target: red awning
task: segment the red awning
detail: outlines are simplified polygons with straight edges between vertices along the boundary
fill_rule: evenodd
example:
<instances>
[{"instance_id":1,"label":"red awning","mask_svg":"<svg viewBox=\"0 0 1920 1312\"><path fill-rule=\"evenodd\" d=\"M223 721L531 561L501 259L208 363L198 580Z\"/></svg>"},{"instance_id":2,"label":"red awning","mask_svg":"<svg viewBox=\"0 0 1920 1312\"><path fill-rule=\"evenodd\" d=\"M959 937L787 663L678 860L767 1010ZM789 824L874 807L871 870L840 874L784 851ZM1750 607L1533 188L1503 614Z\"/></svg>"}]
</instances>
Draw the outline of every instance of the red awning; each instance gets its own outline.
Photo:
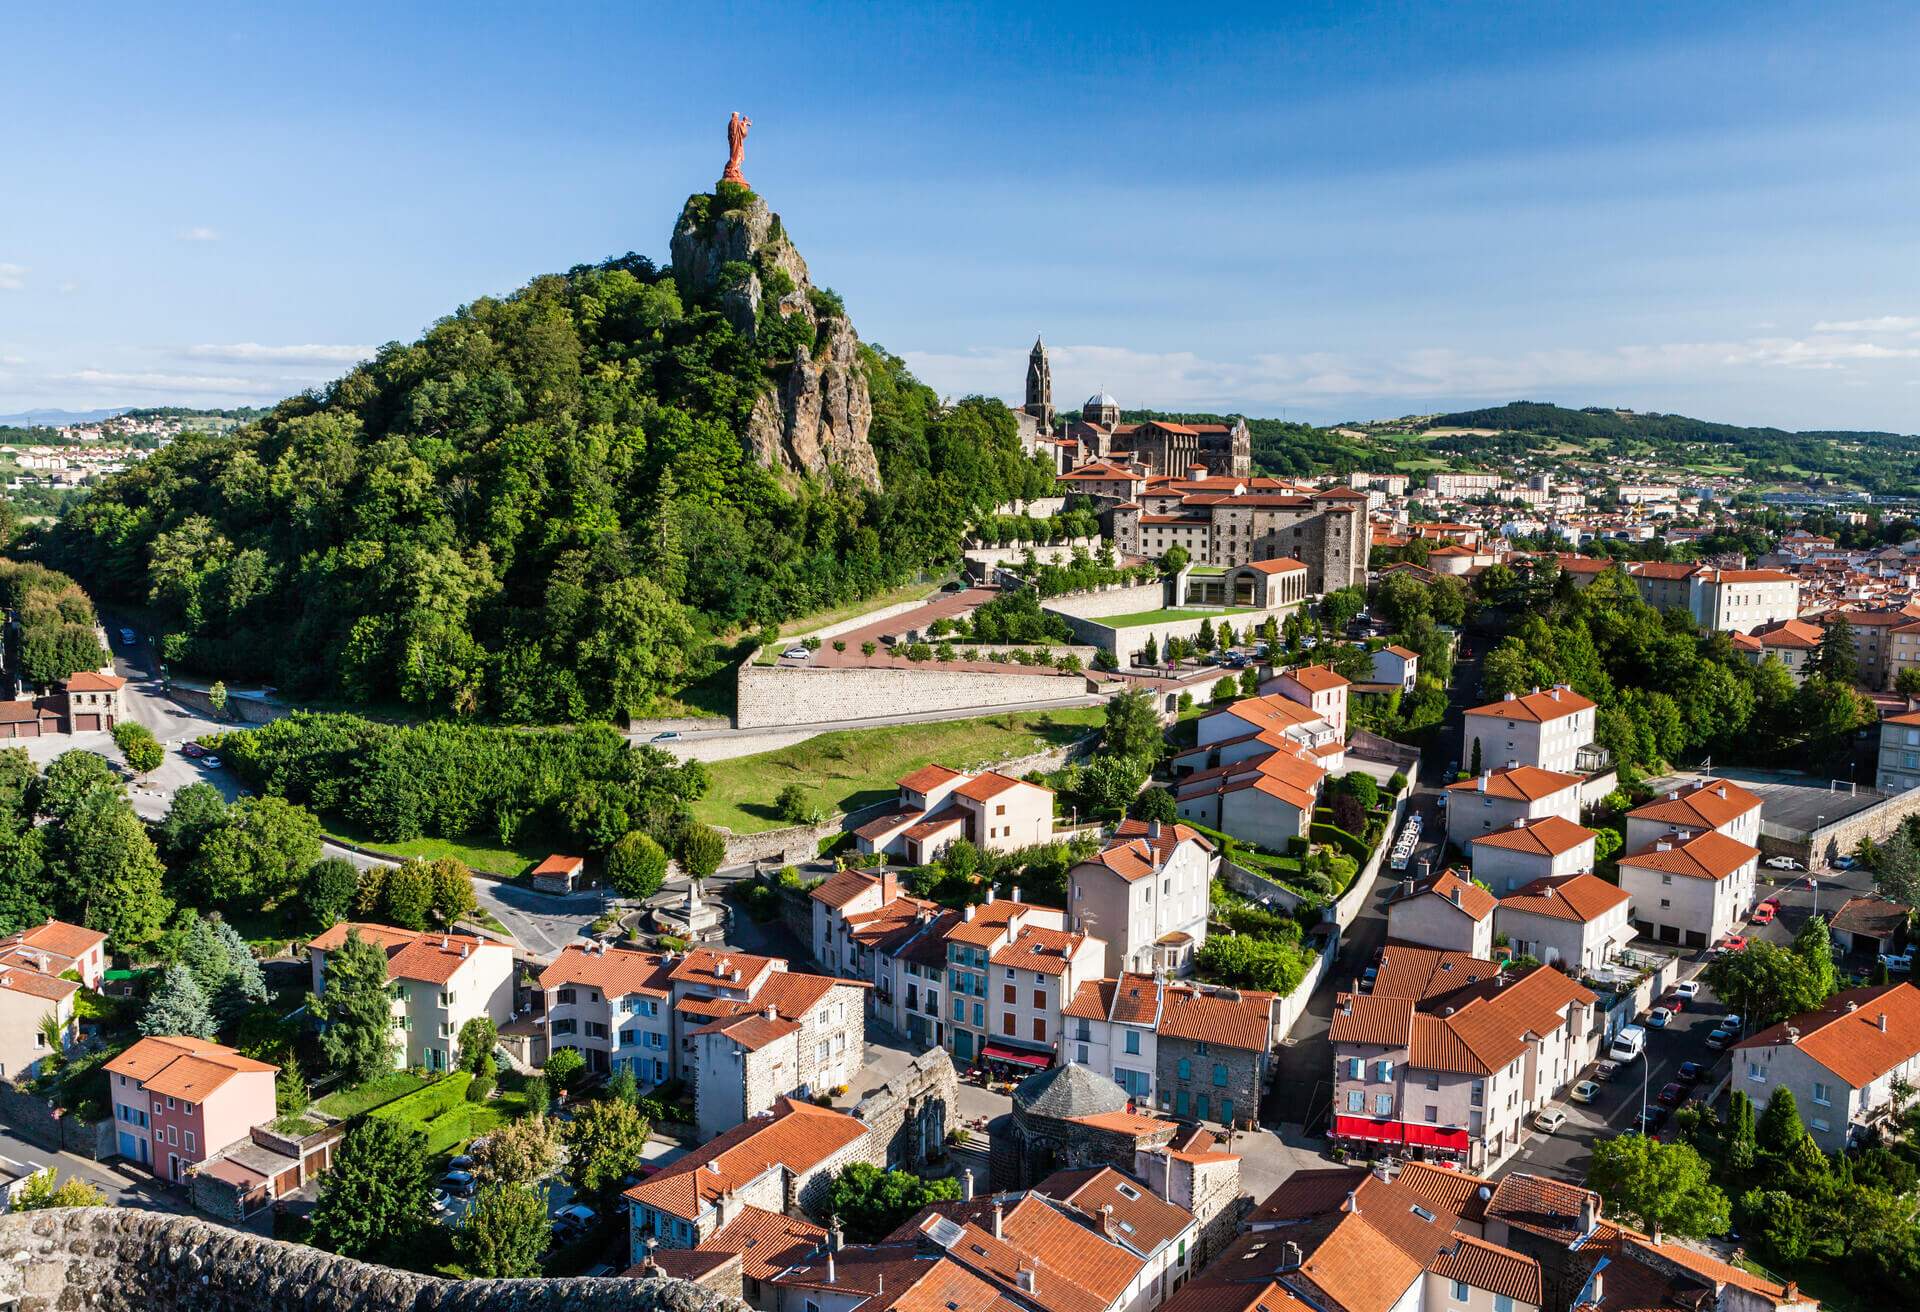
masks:
<instances>
[{"instance_id":1,"label":"red awning","mask_svg":"<svg viewBox=\"0 0 1920 1312\"><path fill-rule=\"evenodd\" d=\"M1423 1124L1345 1116L1336 1116L1334 1132L1336 1137L1383 1143L1436 1148L1467 1153L1470 1146L1470 1137L1466 1131Z\"/></svg>"},{"instance_id":2,"label":"red awning","mask_svg":"<svg viewBox=\"0 0 1920 1312\"><path fill-rule=\"evenodd\" d=\"M1021 1051L996 1045L988 1045L982 1048L982 1059L1008 1061L1043 1068L1053 1065L1053 1055L1049 1052L1033 1052Z\"/></svg>"}]
</instances>

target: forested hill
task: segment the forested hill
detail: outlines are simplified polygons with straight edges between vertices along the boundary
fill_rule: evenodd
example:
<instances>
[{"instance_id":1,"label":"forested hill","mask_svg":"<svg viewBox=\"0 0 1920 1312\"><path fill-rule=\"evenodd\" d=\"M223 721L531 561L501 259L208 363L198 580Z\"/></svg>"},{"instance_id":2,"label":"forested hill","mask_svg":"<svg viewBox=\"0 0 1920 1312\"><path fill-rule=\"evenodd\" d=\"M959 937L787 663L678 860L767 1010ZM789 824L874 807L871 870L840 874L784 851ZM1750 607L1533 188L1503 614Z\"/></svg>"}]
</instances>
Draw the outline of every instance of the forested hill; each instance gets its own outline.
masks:
<instances>
[{"instance_id":1,"label":"forested hill","mask_svg":"<svg viewBox=\"0 0 1920 1312\"><path fill-rule=\"evenodd\" d=\"M176 665L225 680L269 680L295 696L319 694L518 721L572 720L645 712L695 673L713 634L837 605L898 583L929 563L953 557L968 519L1008 498L1049 490L1046 469L1021 457L1013 417L999 401L966 400L943 414L933 393L883 350L856 348L872 400L871 442L883 492L859 478L768 470L742 446L755 405L813 343L812 323L756 341L730 323L721 291L684 296L668 270L632 255L535 279L514 294L461 307L409 344L392 343L325 389L289 400L227 438L186 437L104 484L32 547L40 556L81 578L101 601L151 603ZM738 197L695 197L703 214ZM821 314L845 313L827 293Z\"/></svg>"},{"instance_id":2,"label":"forested hill","mask_svg":"<svg viewBox=\"0 0 1920 1312\"><path fill-rule=\"evenodd\" d=\"M1790 431L1777 428L1737 426L1674 415L1593 407L1577 410L1544 403L1516 402L1497 407L1438 415L1422 421L1430 428L1499 429L1498 450L1510 456L1566 442L1579 444L1595 454L1646 454L1681 457L1683 452L1708 454L1714 462L1737 466L1748 476L1764 482L1787 477L1821 477L1853 484L1875 493L1912 494L1920 485L1920 437L1878 431ZM1474 436L1436 436L1429 445L1434 452L1486 456L1492 452L1487 439Z\"/></svg>"}]
</instances>

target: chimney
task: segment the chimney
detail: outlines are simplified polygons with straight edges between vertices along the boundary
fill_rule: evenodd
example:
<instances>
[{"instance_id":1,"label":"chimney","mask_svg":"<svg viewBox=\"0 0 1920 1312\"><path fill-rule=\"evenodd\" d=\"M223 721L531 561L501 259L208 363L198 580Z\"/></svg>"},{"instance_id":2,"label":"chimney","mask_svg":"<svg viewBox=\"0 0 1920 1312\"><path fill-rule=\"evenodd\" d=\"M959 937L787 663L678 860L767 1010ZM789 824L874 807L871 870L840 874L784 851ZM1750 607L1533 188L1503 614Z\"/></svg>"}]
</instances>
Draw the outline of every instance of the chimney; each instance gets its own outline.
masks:
<instances>
[{"instance_id":1,"label":"chimney","mask_svg":"<svg viewBox=\"0 0 1920 1312\"><path fill-rule=\"evenodd\" d=\"M642 1264L644 1272L649 1275L656 1276L662 1274L654 1256L654 1251L659 1241L655 1237L649 1236L645 1242L646 1254Z\"/></svg>"},{"instance_id":2,"label":"chimney","mask_svg":"<svg viewBox=\"0 0 1920 1312\"><path fill-rule=\"evenodd\" d=\"M1550 694L1553 700L1559 701L1561 689L1559 685L1555 685L1551 690Z\"/></svg>"},{"instance_id":3,"label":"chimney","mask_svg":"<svg viewBox=\"0 0 1920 1312\"><path fill-rule=\"evenodd\" d=\"M1021 887L1016 883L1012 888L1011 893L1011 900L1016 903L1021 902Z\"/></svg>"},{"instance_id":4,"label":"chimney","mask_svg":"<svg viewBox=\"0 0 1920 1312\"><path fill-rule=\"evenodd\" d=\"M835 1253L844 1249L844 1235L839 1223L839 1219L837 1215L830 1219L830 1225L827 1233L826 1244L829 1254Z\"/></svg>"},{"instance_id":5,"label":"chimney","mask_svg":"<svg viewBox=\"0 0 1920 1312\"><path fill-rule=\"evenodd\" d=\"M876 1289L875 1291L877 1295L884 1295L884 1272L876 1272Z\"/></svg>"},{"instance_id":6,"label":"chimney","mask_svg":"<svg viewBox=\"0 0 1920 1312\"><path fill-rule=\"evenodd\" d=\"M712 1173L717 1175L721 1173L721 1168L717 1157L710 1160L706 1163L708 1170Z\"/></svg>"},{"instance_id":7,"label":"chimney","mask_svg":"<svg viewBox=\"0 0 1920 1312\"><path fill-rule=\"evenodd\" d=\"M1887 1033L1887 1014L1883 1011L1878 1013L1877 1018L1877 1027L1881 1033Z\"/></svg>"},{"instance_id":8,"label":"chimney","mask_svg":"<svg viewBox=\"0 0 1920 1312\"><path fill-rule=\"evenodd\" d=\"M1410 878L1406 878L1401 881L1401 896L1411 896L1414 890L1414 881Z\"/></svg>"},{"instance_id":9,"label":"chimney","mask_svg":"<svg viewBox=\"0 0 1920 1312\"><path fill-rule=\"evenodd\" d=\"M1589 1190L1583 1199L1580 1217L1580 1232L1583 1236L1592 1233L1597 1227L1600 1213L1599 1196Z\"/></svg>"},{"instance_id":10,"label":"chimney","mask_svg":"<svg viewBox=\"0 0 1920 1312\"><path fill-rule=\"evenodd\" d=\"M963 1171L962 1186L964 1201L972 1202L974 1195L974 1179L972 1169L968 1168Z\"/></svg>"},{"instance_id":11,"label":"chimney","mask_svg":"<svg viewBox=\"0 0 1920 1312\"><path fill-rule=\"evenodd\" d=\"M1001 1200L996 1196L993 1203L992 1214L992 1233L995 1239L1003 1238L1003 1212Z\"/></svg>"},{"instance_id":12,"label":"chimney","mask_svg":"<svg viewBox=\"0 0 1920 1312\"><path fill-rule=\"evenodd\" d=\"M1021 1291L1030 1294L1036 1293L1037 1288L1037 1281L1036 1272L1030 1268L1023 1266L1017 1269L1017 1283Z\"/></svg>"},{"instance_id":13,"label":"chimney","mask_svg":"<svg viewBox=\"0 0 1920 1312\"><path fill-rule=\"evenodd\" d=\"M463 943L460 948L460 956L464 959L468 957L470 949L468 944Z\"/></svg>"},{"instance_id":14,"label":"chimney","mask_svg":"<svg viewBox=\"0 0 1920 1312\"><path fill-rule=\"evenodd\" d=\"M1651 1242L1656 1246L1662 1245L1663 1241L1661 1225L1656 1221L1651 1228Z\"/></svg>"},{"instance_id":15,"label":"chimney","mask_svg":"<svg viewBox=\"0 0 1920 1312\"><path fill-rule=\"evenodd\" d=\"M772 1021L778 1018L777 1008L770 1002L764 1009L763 1014L765 1019Z\"/></svg>"},{"instance_id":16,"label":"chimney","mask_svg":"<svg viewBox=\"0 0 1920 1312\"><path fill-rule=\"evenodd\" d=\"M996 899L996 890L990 885L987 890L985 896L985 904L992 905Z\"/></svg>"},{"instance_id":17,"label":"chimney","mask_svg":"<svg viewBox=\"0 0 1920 1312\"><path fill-rule=\"evenodd\" d=\"M1346 1209L1349 1213L1356 1214L1360 1213L1360 1208L1357 1195L1357 1190L1350 1190L1347 1195L1347 1205Z\"/></svg>"},{"instance_id":18,"label":"chimney","mask_svg":"<svg viewBox=\"0 0 1920 1312\"><path fill-rule=\"evenodd\" d=\"M1516 818L1512 823L1511 827L1515 830L1525 830L1527 822L1524 818Z\"/></svg>"},{"instance_id":19,"label":"chimney","mask_svg":"<svg viewBox=\"0 0 1920 1312\"><path fill-rule=\"evenodd\" d=\"M975 917L976 907L970 904L963 910L963 920L970 923Z\"/></svg>"},{"instance_id":20,"label":"chimney","mask_svg":"<svg viewBox=\"0 0 1920 1312\"><path fill-rule=\"evenodd\" d=\"M1655 851L1668 851L1672 849L1672 843L1664 839L1656 842Z\"/></svg>"},{"instance_id":21,"label":"chimney","mask_svg":"<svg viewBox=\"0 0 1920 1312\"><path fill-rule=\"evenodd\" d=\"M827 1273L827 1282L830 1286L836 1283L835 1260L833 1250L829 1248L826 1261Z\"/></svg>"},{"instance_id":22,"label":"chimney","mask_svg":"<svg viewBox=\"0 0 1920 1312\"><path fill-rule=\"evenodd\" d=\"M1290 1240L1284 1244L1282 1270L1290 1270L1297 1269L1302 1263L1303 1257L1301 1247L1296 1243Z\"/></svg>"},{"instance_id":23,"label":"chimney","mask_svg":"<svg viewBox=\"0 0 1920 1312\"><path fill-rule=\"evenodd\" d=\"M1109 1238L1114 1238L1114 1227L1113 1208L1111 1204L1102 1204L1100 1211L1102 1233Z\"/></svg>"},{"instance_id":24,"label":"chimney","mask_svg":"<svg viewBox=\"0 0 1920 1312\"><path fill-rule=\"evenodd\" d=\"M1459 906L1461 902L1461 892L1458 883L1451 888L1450 893L1451 902L1456 906Z\"/></svg>"},{"instance_id":25,"label":"chimney","mask_svg":"<svg viewBox=\"0 0 1920 1312\"><path fill-rule=\"evenodd\" d=\"M1594 1306L1602 1306L1604 1302L1604 1276L1602 1270L1596 1269L1593 1273L1591 1281L1591 1301Z\"/></svg>"},{"instance_id":26,"label":"chimney","mask_svg":"<svg viewBox=\"0 0 1920 1312\"><path fill-rule=\"evenodd\" d=\"M1481 793L1485 793L1488 780L1490 776L1490 772L1483 772L1476 781L1476 790Z\"/></svg>"},{"instance_id":27,"label":"chimney","mask_svg":"<svg viewBox=\"0 0 1920 1312\"><path fill-rule=\"evenodd\" d=\"M1157 819L1149 821L1148 830L1148 835L1150 839L1157 839L1161 837L1162 831L1162 823Z\"/></svg>"}]
</instances>

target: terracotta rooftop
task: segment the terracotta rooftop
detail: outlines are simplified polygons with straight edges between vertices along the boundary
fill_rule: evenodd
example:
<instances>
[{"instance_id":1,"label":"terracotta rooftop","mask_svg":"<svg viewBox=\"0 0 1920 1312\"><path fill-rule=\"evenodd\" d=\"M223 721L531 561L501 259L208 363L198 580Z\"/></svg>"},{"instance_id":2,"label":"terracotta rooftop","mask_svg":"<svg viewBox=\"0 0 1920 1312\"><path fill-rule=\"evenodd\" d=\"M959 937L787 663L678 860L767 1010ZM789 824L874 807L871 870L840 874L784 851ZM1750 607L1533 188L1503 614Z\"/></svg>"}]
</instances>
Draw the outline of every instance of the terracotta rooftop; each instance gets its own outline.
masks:
<instances>
[{"instance_id":1,"label":"terracotta rooftop","mask_svg":"<svg viewBox=\"0 0 1920 1312\"><path fill-rule=\"evenodd\" d=\"M1596 833L1559 816L1549 816L1517 822L1505 828L1494 830L1473 838L1470 845L1475 848L1486 847L1552 857L1557 857L1595 839Z\"/></svg>"},{"instance_id":2,"label":"terracotta rooftop","mask_svg":"<svg viewBox=\"0 0 1920 1312\"><path fill-rule=\"evenodd\" d=\"M1493 914L1498 901L1491 892L1450 869L1413 883L1410 891L1395 893L1391 901L1396 904L1431 895L1477 922Z\"/></svg>"},{"instance_id":3,"label":"terracotta rooftop","mask_svg":"<svg viewBox=\"0 0 1920 1312\"><path fill-rule=\"evenodd\" d=\"M1740 1051L1793 1045L1852 1088L1860 1089L1920 1053L1920 987L1905 982L1837 992L1822 1009L1794 1016L1735 1045Z\"/></svg>"},{"instance_id":4,"label":"terracotta rooftop","mask_svg":"<svg viewBox=\"0 0 1920 1312\"><path fill-rule=\"evenodd\" d=\"M850 1115L782 1097L771 1113L759 1115L729 1130L625 1191L626 1198L682 1219L695 1221L706 1206L728 1190L740 1188L776 1165L796 1174L811 1170L867 1134L866 1126Z\"/></svg>"},{"instance_id":5,"label":"terracotta rooftop","mask_svg":"<svg viewBox=\"0 0 1920 1312\"><path fill-rule=\"evenodd\" d=\"M1569 688L1558 686L1522 695L1512 695L1500 701L1467 710L1465 714L1538 722L1547 722L1594 708L1595 703Z\"/></svg>"},{"instance_id":6,"label":"terracotta rooftop","mask_svg":"<svg viewBox=\"0 0 1920 1312\"><path fill-rule=\"evenodd\" d=\"M1264 1052L1269 1048L1274 994L1250 990L1212 989L1186 984L1166 987L1157 1031L1159 1035L1232 1047L1237 1049Z\"/></svg>"},{"instance_id":7,"label":"terracotta rooftop","mask_svg":"<svg viewBox=\"0 0 1920 1312\"><path fill-rule=\"evenodd\" d=\"M509 945L469 934L415 931L369 922L345 922L332 926L309 942L309 949L332 953L344 946L350 933L378 946L387 954L388 979L405 979L444 985L468 960L485 950L511 953Z\"/></svg>"},{"instance_id":8,"label":"terracotta rooftop","mask_svg":"<svg viewBox=\"0 0 1920 1312\"><path fill-rule=\"evenodd\" d=\"M1726 878L1759 856L1759 849L1710 829L1684 841L1661 839L1639 852L1619 858L1618 865L1715 880Z\"/></svg>"},{"instance_id":9,"label":"terracotta rooftop","mask_svg":"<svg viewBox=\"0 0 1920 1312\"><path fill-rule=\"evenodd\" d=\"M238 1051L215 1042L186 1036L150 1036L141 1039L106 1063L104 1069L143 1086L149 1092L197 1103L239 1073L276 1073L279 1067L242 1056Z\"/></svg>"},{"instance_id":10,"label":"terracotta rooftop","mask_svg":"<svg viewBox=\"0 0 1920 1312\"><path fill-rule=\"evenodd\" d=\"M963 773L935 763L923 766L898 780L898 786L903 789L924 795L931 790L954 779L966 777Z\"/></svg>"},{"instance_id":11,"label":"terracotta rooftop","mask_svg":"<svg viewBox=\"0 0 1920 1312\"><path fill-rule=\"evenodd\" d=\"M1761 798L1737 784L1726 780L1706 779L1687 789L1671 789L1628 813L1631 819L1659 821L1682 827L1718 829L1761 806Z\"/></svg>"},{"instance_id":12,"label":"terracotta rooftop","mask_svg":"<svg viewBox=\"0 0 1920 1312\"><path fill-rule=\"evenodd\" d=\"M990 958L992 965L1028 970L1047 975L1063 975L1089 939L1086 935L1033 926L1020 928L1014 939L994 952Z\"/></svg>"},{"instance_id":13,"label":"terracotta rooftop","mask_svg":"<svg viewBox=\"0 0 1920 1312\"><path fill-rule=\"evenodd\" d=\"M1535 880L1501 901L1501 909L1584 923L1591 922L1630 901L1629 894L1588 872L1565 877L1548 877Z\"/></svg>"},{"instance_id":14,"label":"terracotta rooftop","mask_svg":"<svg viewBox=\"0 0 1920 1312\"><path fill-rule=\"evenodd\" d=\"M92 671L77 671L65 680L64 687L69 691L100 692L115 691L125 686L127 679L116 675L105 675Z\"/></svg>"},{"instance_id":15,"label":"terracotta rooftop","mask_svg":"<svg viewBox=\"0 0 1920 1312\"><path fill-rule=\"evenodd\" d=\"M1298 684L1312 693L1329 691L1348 686L1350 681L1324 665L1314 664L1289 670L1282 676Z\"/></svg>"},{"instance_id":16,"label":"terracotta rooftop","mask_svg":"<svg viewBox=\"0 0 1920 1312\"><path fill-rule=\"evenodd\" d=\"M1408 998L1417 1001L1447 993L1476 982L1491 979L1501 971L1497 962L1474 957L1469 953L1444 951L1389 938L1385 947L1371 996Z\"/></svg>"},{"instance_id":17,"label":"terracotta rooftop","mask_svg":"<svg viewBox=\"0 0 1920 1312\"><path fill-rule=\"evenodd\" d=\"M1502 799L1533 802L1553 795L1580 784L1580 776L1550 771L1527 765L1492 770L1477 778L1454 783L1446 787L1448 792L1458 794L1482 792Z\"/></svg>"},{"instance_id":18,"label":"terracotta rooftop","mask_svg":"<svg viewBox=\"0 0 1920 1312\"><path fill-rule=\"evenodd\" d=\"M602 950L579 944L568 944L555 961L540 974L539 983L543 989L553 989L565 985L583 985L597 989L609 1000L636 994L659 998L670 997L670 985L664 958L659 954L622 946L609 946Z\"/></svg>"},{"instance_id":19,"label":"terracotta rooftop","mask_svg":"<svg viewBox=\"0 0 1920 1312\"><path fill-rule=\"evenodd\" d=\"M58 920L49 920L37 926L0 938L0 951L17 946L24 946L73 960L105 942L106 935L96 930Z\"/></svg>"}]
</instances>

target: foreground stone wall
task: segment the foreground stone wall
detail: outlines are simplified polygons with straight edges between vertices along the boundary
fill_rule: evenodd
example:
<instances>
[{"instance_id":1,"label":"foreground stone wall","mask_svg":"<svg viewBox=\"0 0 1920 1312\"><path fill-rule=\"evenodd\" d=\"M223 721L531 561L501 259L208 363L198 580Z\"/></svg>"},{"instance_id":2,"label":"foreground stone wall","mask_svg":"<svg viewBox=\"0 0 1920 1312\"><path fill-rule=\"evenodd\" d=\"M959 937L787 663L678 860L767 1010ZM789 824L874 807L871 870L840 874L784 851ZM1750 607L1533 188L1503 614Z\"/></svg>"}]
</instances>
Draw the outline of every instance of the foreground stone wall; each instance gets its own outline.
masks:
<instances>
[{"instance_id":1,"label":"foreground stone wall","mask_svg":"<svg viewBox=\"0 0 1920 1312\"><path fill-rule=\"evenodd\" d=\"M1084 678L1053 674L988 673L943 671L938 668L797 668L762 666L747 662L739 668L735 726L742 728L772 727L956 710L990 710L1086 696L1089 686Z\"/></svg>"},{"instance_id":2,"label":"foreground stone wall","mask_svg":"<svg viewBox=\"0 0 1920 1312\"><path fill-rule=\"evenodd\" d=\"M751 1312L741 1300L676 1279L587 1279L452 1281L356 1262L310 1248L282 1243L185 1217L126 1209L86 1207L0 1215L0 1307L17 1298L19 1312L271 1312L282 1308L320 1312L561 1312Z\"/></svg>"}]
</instances>

